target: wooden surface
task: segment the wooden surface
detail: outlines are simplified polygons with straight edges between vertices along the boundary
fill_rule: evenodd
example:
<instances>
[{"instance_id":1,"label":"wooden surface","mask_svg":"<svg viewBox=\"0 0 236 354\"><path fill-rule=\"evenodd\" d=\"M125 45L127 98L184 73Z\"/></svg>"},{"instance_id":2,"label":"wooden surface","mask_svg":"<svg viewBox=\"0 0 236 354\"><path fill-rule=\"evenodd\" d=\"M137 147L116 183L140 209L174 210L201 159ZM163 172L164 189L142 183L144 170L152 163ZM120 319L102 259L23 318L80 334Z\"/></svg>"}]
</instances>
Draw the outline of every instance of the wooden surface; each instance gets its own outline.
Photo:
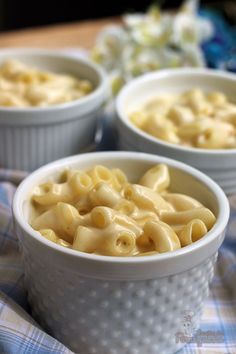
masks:
<instances>
[{"instance_id":1,"label":"wooden surface","mask_svg":"<svg viewBox=\"0 0 236 354\"><path fill-rule=\"evenodd\" d=\"M18 31L4 32L0 34L0 47L40 47L49 48L72 47L83 47L87 49L93 46L97 34L103 27L120 22L118 18L108 18L108 19L85 21L71 24L53 25L47 27L19 30Z\"/></svg>"}]
</instances>

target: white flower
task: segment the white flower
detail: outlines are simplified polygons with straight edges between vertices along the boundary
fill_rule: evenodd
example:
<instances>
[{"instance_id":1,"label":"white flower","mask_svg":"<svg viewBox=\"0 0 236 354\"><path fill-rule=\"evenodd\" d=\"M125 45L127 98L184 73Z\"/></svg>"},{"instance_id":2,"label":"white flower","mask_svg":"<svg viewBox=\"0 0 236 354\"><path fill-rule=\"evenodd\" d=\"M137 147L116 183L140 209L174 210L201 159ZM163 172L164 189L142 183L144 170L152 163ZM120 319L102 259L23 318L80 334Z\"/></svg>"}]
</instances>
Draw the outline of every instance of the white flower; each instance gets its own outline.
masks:
<instances>
[{"instance_id":1,"label":"white flower","mask_svg":"<svg viewBox=\"0 0 236 354\"><path fill-rule=\"evenodd\" d=\"M196 44L200 45L201 42L208 39L212 36L213 32L213 28L210 22L206 20L197 18L190 15L186 13L181 12L173 17L172 25L173 25L172 31L172 35L170 40L172 44L179 45L181 48L187 44Z\"/></svg>"},{"instance_id":2,"label":"white flower","mask_svg":"<svg viewBox=\"0 0 236 354\"><path fill-rule=\"evenodd\" d=\"M211 23L207 20L199 17L197 13L198 7L198 0L188 0L183 4L178 12L174 13L163 13L156 6L152 6L146 14L139 13L123 16L124 26L110 26L104 29L99 35L97 39L96 44L92 51L92 58L103 66L110 77L112 84L113 92L116 94L121 86L126 82L134 77L150 71L168 68L187 66L205 66L204 56L201 47L201 43L209 38L213 35L214 29Z\"/></svg>"}]
</instances>

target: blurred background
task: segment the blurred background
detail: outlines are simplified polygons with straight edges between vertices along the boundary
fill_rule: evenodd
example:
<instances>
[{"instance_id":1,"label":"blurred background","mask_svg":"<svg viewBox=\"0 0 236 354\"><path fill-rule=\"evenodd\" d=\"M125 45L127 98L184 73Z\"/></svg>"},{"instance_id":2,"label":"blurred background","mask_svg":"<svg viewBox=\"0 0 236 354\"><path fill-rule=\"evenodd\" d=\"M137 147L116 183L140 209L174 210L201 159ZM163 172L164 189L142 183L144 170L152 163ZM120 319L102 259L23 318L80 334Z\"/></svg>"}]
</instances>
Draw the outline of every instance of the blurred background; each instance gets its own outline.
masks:
<instances>
[{"instance_id":1,"label":"blurred background","mask_svg":"<svg viewBox=\"0 0 236 354\"><path fill-rule=\"evenodd\" d=\"M67 0L66 2L42 0L38 1L20 0L0 0L0 31L5 31L38 26L48 25L58 23L74 22L80 20L100 18L111 16L116 16L125 12L144 11L152 3L158 4L163 8L174 8L179 6L183 1L163 0L150 2L146 0L132 0L106 1L101 0L97 1L88 0L82 1L75 1ZM226 1L202 0L204 1L200 1L200 5L205 8L214 9L220 12L230 24L236 24L236 0Z\"/></svg>"}]
</instances>

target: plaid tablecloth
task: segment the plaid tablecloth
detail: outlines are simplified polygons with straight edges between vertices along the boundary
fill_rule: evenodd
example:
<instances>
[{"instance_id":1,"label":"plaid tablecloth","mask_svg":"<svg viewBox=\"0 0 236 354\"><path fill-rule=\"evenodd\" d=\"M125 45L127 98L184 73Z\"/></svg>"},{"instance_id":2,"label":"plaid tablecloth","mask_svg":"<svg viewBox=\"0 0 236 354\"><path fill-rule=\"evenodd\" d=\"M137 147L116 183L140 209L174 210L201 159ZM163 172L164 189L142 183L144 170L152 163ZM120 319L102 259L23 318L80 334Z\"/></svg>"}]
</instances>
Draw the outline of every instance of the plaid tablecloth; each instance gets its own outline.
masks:
<instances>
[{"instance_id":1,"label":"plaid tablecloth","mask_svg":"<svg viewBox=\"0 0 236 354\"><path fill-rule=\"evenodd\" d=\"M0 354L26 354L30 353L47 354L51 353L58 354L63 354L72 353L71 351L46 333L34 320L30 314L30 309L27 302L26 291L23 280L23 271L18 249L17 241L12 222L11 207L12 200L16 186L24 176L24 173L15 171L0 170ZM200 329L191 344L187 344L181 352L181 354L200 354L204 353L211 354L222 353L232 354L236 353L236 196L230 197L231 211L231 216L226 239L220 250L216 270L216 274L212 283L209 297L206 301ZM191 315L189 319L191 325ZM78 354L87 354L82 352Z\"/></svg>"}]
</instances>

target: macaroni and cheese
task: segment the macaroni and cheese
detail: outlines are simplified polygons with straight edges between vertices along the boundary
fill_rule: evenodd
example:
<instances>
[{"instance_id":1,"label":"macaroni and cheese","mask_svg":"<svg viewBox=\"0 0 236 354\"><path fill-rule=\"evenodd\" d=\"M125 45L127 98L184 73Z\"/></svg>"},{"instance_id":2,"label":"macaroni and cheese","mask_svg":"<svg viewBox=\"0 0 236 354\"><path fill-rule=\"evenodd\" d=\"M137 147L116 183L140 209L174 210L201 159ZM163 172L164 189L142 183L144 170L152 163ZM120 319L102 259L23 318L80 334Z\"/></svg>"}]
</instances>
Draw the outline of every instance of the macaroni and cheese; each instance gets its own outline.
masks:
<instances>
[{"instance_id":1,"label":"macaroni and cheese","mask_svg":"<svg viewBox=\"0 0 236 354\"><path fill-rule=\"evenodd\" d=\"M236 104L231 103L223 93L215 92L205 93L199 89L194 89L178 95L176 94L164 94L149 101L138 110L131 113L130 118L131 122L140 129L157 138L175 144L199 148L214 149L223 149L236 148Z\"/></svg>"},{"instance_id":2,"label":"macaroni and cheese","mask_svg":"<svg viewBox=\"0 0 236 354\"><path fill-rule=\"evenodd\" d=\"M10 59L2 63L0 67L0 106L17 107L29 107L33 106L40 107L63 103L78 99L86 95L92 91L92 84L87 80L82 80L72 76L64 74L58 74L37 69L29 66L19 61Z\"/></svg>"},{"instance_id":3,"label":"macaroni and cheese","mask_svg":"<svg viewBox=\"0 0 236 354\"><path fill-rule=\"evenodd\" d=\"M68 169L62 173L57 182L47 182L36 187L32 196L32 203L35 213L31 221L31 226L47 239L65 247L71 248L83 252L114 256L134 256L173 251L190 244L200 239L212 228L216 219L213 213L196 200L184 194L172 193L168 190L170 183L170 177L167 165L161 164L153 167L146 172L136 184L130 183L124 173L119 169L109 169L101 165L97 165L86 171Z\"/></svg>"}]
</instances>

